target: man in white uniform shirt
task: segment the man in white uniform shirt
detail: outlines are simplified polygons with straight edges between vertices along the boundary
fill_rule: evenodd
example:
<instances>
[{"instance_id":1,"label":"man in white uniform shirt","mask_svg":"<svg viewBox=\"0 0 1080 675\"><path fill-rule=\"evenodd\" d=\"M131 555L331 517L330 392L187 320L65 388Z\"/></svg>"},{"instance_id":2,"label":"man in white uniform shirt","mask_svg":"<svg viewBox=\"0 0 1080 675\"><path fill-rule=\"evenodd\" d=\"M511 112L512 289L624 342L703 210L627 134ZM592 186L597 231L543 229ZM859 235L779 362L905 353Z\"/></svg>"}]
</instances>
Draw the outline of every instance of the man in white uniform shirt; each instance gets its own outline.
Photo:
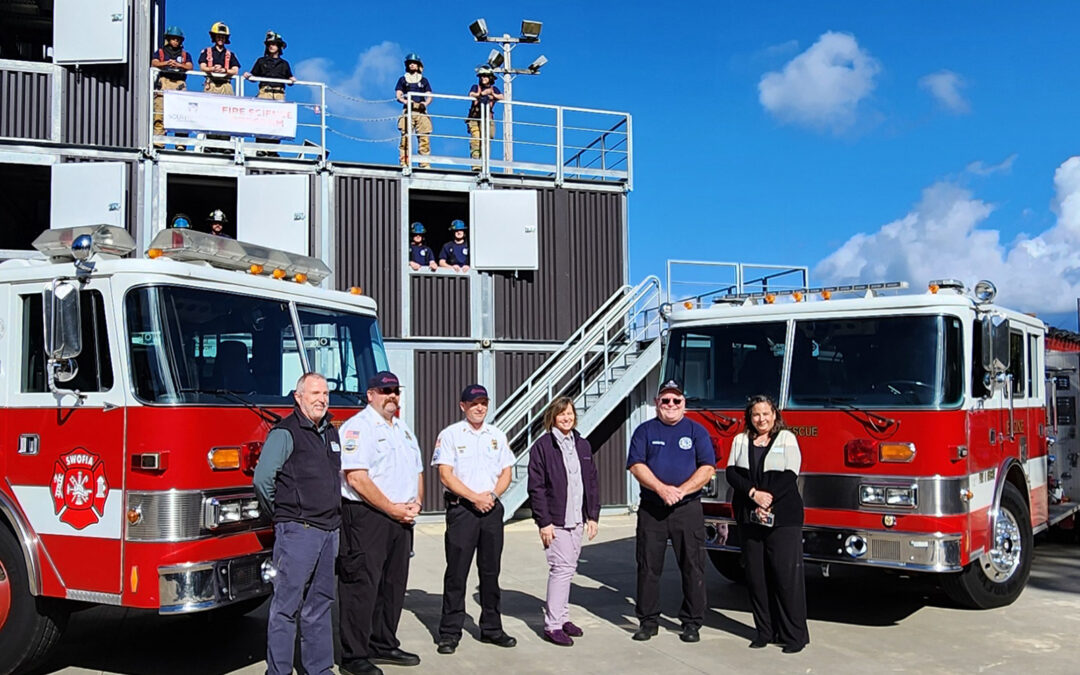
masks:
<instances>
[{"instance_id":1,"label":"man in white uniform shirt","mask_svg":"<svg viewBox=\"0 0 1080 675\"><path fill-rule=\"evenodd\" d=\"M414 434L396 415L399 406L400 384L394 373L383 371L368 379L368 405L342 425L339 431L342 447L342 532L338 562L340 618L339 627L342 649L341 672L350 675L381 672L376 663L410 666L421 663L417 655L401 650L396 634L404 601L413 536L414 519L420 510L423 497L422 454Z\"/></svg>"},{"instance_id":2,"label":"man in white uniform shirt","mask_svg":"<svg viewBox=\"0 0 1080 675\"><path fill-rule=\"evenodd\" d=\"M441 654L453 654L460 640L465 619L465 598L468 573L475 552L479 578L481 613L479 622L481 641L503 647L514 647L517 640L503 632L500 609L500 590L498 582L503 544L503 506L498 498L509 486L514 458L503 432L485 423L489 400L486 388L474 383L463 390L459 404L465 419L446 428L439 434L432 460L446 489L446 518L445 551L447 564L444 580L443 602L437 651Z\"/></svg>"}]
</instances>

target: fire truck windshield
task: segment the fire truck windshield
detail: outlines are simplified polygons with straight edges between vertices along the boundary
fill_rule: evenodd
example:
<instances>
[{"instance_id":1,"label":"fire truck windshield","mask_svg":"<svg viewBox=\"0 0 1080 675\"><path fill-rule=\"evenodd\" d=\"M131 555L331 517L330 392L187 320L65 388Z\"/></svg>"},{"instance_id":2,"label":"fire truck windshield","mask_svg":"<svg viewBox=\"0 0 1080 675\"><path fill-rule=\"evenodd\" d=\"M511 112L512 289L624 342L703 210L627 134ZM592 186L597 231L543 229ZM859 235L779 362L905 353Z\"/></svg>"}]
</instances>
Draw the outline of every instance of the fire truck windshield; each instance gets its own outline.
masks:
<instances>
[{"instance_id":1,"label":"fire truck windshield","mask_svg":"<svg viewBox=\"0 0 1080 675\"><path fill-rule=\"evenodd\" d=\"M809 321L796 321L787 406L794 408L830 407L839 402L846 406L876 408L945 407L959 405L963 395L961 334L961 319L948 316L894 316L890 317L851 317Z\"/></svg>"},{"instance_id":2,"label":"fire truck windshield","mask_svg":"<svg viewBox=\"0 0 1080 675\"><path fill-rule=\"evenodd\" d=\"M948 316L881 316L795 321L786 407L799 408L851 407L857 408L951 407L961 403L963 392L962 330L960 318ZM671 329L662 378L682 381L690 408L742 409L748 396L761 393L779 400L787 342L787 322L737 323Z\"/></svg>"},{"instance_id":3,"label":"fire truck windshield","mask_svg":"<svg viewBox=\"0 0 1080 675\"><path fill-rule=\"evenodd\" d=\"M288 301L181 286L147 286L129 290L125 302L128 346L134 394L144 402L164 404L256 405L291 406L290 394L303 369ZM310 368L327 376L331 405L354 406L364 403L367 378L388 366L375 317L301 305L296 308Z\"/></svg>"}]
</instances>

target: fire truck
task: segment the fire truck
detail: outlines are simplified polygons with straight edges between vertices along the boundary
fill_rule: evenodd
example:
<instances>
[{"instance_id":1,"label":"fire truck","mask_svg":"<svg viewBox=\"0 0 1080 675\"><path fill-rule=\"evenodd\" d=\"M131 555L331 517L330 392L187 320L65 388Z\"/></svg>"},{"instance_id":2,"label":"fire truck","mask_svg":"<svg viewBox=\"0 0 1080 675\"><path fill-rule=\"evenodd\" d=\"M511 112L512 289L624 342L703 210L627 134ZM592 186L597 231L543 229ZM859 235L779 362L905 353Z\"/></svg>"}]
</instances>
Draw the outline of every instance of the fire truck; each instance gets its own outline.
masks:
<instances>
[{"instance_id":1,"label":"fire truck","mask_svg":"<svg viewBox=\"0 0 1080 675\"><path fill-rule=\"evenodd\" d=\"M150 609L166 615L206 611L240 614L258 607L269 593L271 528L254 495L251 478L266 433L291 407L291 393L300 374L316 370L328 378L331 408L340 421L361 406L368 376L388 366L373 302L356 288L347 293L315 287L330 271L320 260L188 230L166 229L154 238L144 258L125 257L136 247L125 229L107 226L46 230L33 244L44 258L0 263L0 603L0 673L25 668L40 660L63 631L69 612L88 603Z\"/></svg>"},{"instance_id":2,"label":"fire truck","mask_svg":"<svg viewBox=\"0 0 1080 675\"><path fill-rule=\"evenodd\" d=\"M847 564L938 574L947 595L966 607L987 608L1008 605L1021 594L1031 570L1033 535L1077 511L1075 495L1048 495L1048 473L1056 421L1047 415L1046 326L1040 319L996 305L993 283L980 281L971 291L955 279L930 282L926 293L908 293L904 282L726 295L706 306L694 301L666 307L669 323L662 378L684 382L688 415L706 427L716 447L718 472L705 497L707 548L715 566L728 577L739 578L739 533L731 508L731 489L724 477L733 438L745 430L744 412L747 396L764 393L776 400L786 426L798 436L802 457L799 485L805 505L804 554L806 561Z\"/></svg>"}]
</instances>

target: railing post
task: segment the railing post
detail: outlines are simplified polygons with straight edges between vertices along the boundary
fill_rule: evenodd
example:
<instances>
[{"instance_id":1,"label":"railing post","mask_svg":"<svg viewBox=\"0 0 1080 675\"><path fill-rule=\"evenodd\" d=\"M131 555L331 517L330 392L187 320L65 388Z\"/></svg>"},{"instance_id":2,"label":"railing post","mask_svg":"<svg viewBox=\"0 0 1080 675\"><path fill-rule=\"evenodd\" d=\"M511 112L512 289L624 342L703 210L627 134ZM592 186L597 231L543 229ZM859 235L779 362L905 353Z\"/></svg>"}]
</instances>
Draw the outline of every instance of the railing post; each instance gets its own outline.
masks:
<instances>
[{"instance_id":1,"label":"railing post","mask_svg":"<svg viewBox=\"0 0 1080 675\"><path fill-rule=\"evenodd\" d=\"M627 190L633 190L633 163L632 140L633 136L632 131L632 117L628 113L626 116L627 150Z\"/></svg>"},{"instance_id":2,"label":"railing post","mask_svg":"<svg viewBox=\"0 0 1080 675\"><path fill-rule=\"evenodd\" d=\"M557 149L555 182L557 186L561 186L564 181L564 123L563 106L556 107L556 145Z\"/></svg>"},{"instance_id":3,"label":"railing post","mask_svg":"<svg viewBox=\"0 0 1080 675\"><path fill-rule=\"evenodd\" d=\"M326 87L325 83L320 83L320 146L321 158L324 162L327 156L326 141L327 128L326 123Z\"/></svg>"}]
</instances>

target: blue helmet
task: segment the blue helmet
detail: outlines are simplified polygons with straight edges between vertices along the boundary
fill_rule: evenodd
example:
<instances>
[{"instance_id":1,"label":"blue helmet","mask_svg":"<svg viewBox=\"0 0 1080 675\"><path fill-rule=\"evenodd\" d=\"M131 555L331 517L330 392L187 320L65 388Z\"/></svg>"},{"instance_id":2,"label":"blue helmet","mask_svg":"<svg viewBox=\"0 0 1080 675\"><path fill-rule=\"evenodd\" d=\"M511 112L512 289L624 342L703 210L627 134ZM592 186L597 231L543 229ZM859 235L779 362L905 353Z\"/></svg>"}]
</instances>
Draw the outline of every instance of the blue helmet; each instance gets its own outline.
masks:
<instances>
[{"instance_id":1,"label":"blue helmet","mask_svg":"<svg viewBox=\"0 0 1080 675\"><path fill-rule=\"evenodd\" d=\"M467 229L466 225L461 219L456 219L452 221L449 229L452 231L462 230L463 231Z\"/></svg>"},{"instance_id":2,"label":"blue helmet","mask_svg":"<svg viewBox=\"0 0 1080 675\"><path fill-rule=\"evenodd\" d=\"M425 227L419 222L415 222L411 224L410 230L412 235L422 235L426 233Z\"/></svg>"},{"instance_id":3,"label":"blue helmet","mask_svg":"<svg viewBox=\"0 0 1080 675\"><path fill-rule=\"evenodd\" d=\"M186 229L191 228L190 218L184 213L177 213L172 219L170 226L174 228Z\"/></svg>"},{"instance_id":4,"label":"blue helmet","mask_svg":"<svg viewBox=\"0 0 1080 675\"><path fill-rule=\"evenodd\" d=\"M168 27L167 27L164 33L164 38L175 37L180 38L181 41L183 41L185 37L184 33L180 27L173 25Z\"/></svg>"},{"instance_id":5,"label":"blue helmet","mask_svg":"<svg viewBox=\"0 0 1080 675\"><path fill-rule=\"evenodd\" d=\"M423 63L420 55L414 52L411 52L405 56L404 63L406 66L411 62L417 63L420 68L423 69Z\"/></svg>"}]
</instances>

